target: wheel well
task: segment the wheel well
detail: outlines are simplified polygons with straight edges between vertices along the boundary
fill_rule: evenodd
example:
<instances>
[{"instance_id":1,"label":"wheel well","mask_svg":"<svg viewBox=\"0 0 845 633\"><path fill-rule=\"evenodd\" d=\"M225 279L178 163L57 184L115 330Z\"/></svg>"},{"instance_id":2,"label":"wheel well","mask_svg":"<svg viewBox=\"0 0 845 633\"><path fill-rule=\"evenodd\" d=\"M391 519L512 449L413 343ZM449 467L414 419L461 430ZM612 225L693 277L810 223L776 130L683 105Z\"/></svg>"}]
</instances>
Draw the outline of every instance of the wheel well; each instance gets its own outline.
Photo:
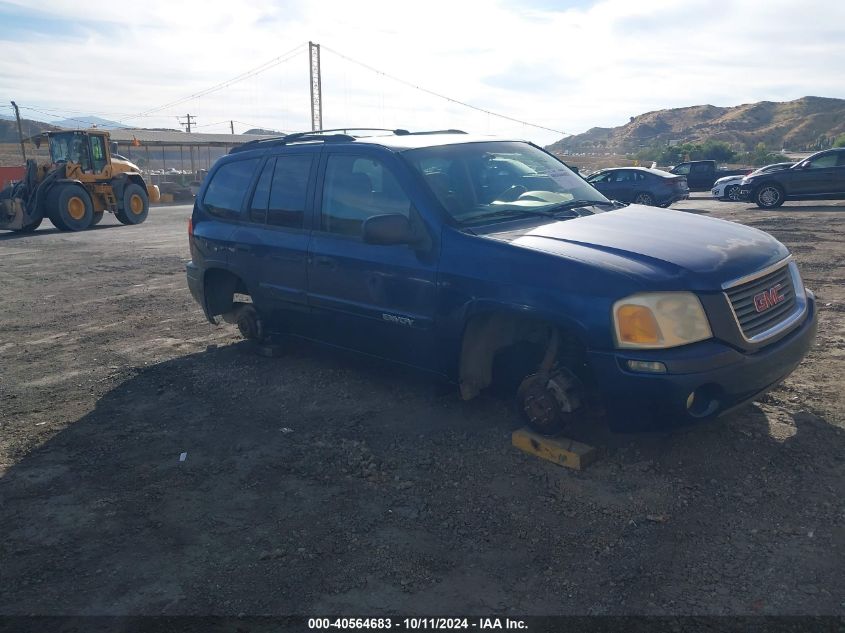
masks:
<instances>
[{"instance_id":1,"label":"wheel well","mask_svg":"<svg viewBox=\"0 0 845 633\"><path fill-rule=\"evenodd\" d=\"M459 383L462 397L466 400L472 399L488 386L494 385L509 391L515 390L524 377L538 370L542 364L562 364L576 371L578 367L583 366L585 349L578 337L568 330L546 320L505 313L488 313L474 317L468 324L463 336L459 366Z\"/></svg>"},{"instance_id":2,"label":"wheel well","mask_svg":"<svg viewBox=\"0 0 845 633\"><path fill-rule=\"evenodd\" d=\"M144 191L146 194L146 185L143 179L140 175L136 174L132 174L127 177L130 183L139 185Z\"/></svg>"},{"instance_id":3,"label":"wheel well","mask_svg":"<svg viewBox=\"0 0 845 633\"><path fill-rule=\"evenodd\" d=\"M753 191L755 195L761 188L767 186L773 186L783 191L784 187L780 183L775 180L771 180L765 181L759 183L754 186Z\"/></svg>"},{"instance_id":4,"label":"wheel well","mask_svg":"<svg viewBox=\"0 0 845 633\"><path fill-rule=\"evenodd\" d=\"M204 276L204 294L207 314L209 318L227 313L232 310L236 294L249 295L248 289L242 279L227 270L219 269L209 269Z\"/></svg>"},{"instance_id":5,"label":"wheel well","mask_svg":"<svg viewBox=\"0 0 845 633\"><path fill-rule=\"evenodd\" d=\"M118 202L118 206L122 208L123 202L123 196L125 188L128 184L138 184L146 193L146 186L141 176L136 174L119 174L112 179L111 182L115 197Z\"/></svg>"}]
</instances>

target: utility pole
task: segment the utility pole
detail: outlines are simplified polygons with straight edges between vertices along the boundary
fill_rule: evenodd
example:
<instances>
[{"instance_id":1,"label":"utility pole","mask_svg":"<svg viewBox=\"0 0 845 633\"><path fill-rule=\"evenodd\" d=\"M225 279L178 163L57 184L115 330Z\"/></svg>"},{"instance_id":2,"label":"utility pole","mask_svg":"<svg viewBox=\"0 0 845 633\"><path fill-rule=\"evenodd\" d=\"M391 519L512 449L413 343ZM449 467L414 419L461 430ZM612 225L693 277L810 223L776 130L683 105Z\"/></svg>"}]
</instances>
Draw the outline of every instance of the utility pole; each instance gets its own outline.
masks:
<instances>
[{"instance_id":1,"label":"utility pole","mask_svg":"<svg viewBox=\"0 0 845 633\"><path fill-rule=\"evenodd\" d=\"M186 120L184 121L179 120L179 123L186 126L186 132L191 133L192 124L195 123L196 116L194 115L186 114L185 116Z\"/></svg>"},{"instance_id":2,"label":"utility pole","mask_svg":"<svg viewBox=\"0 0 845 633\"><path fill-rule=\"evenodd\" d=\"M195 122L196 116L188 114L185 115L186 121L179 120L179 123L186 126L186 132L190 135L192 124ZM195 176L196 172L195 168L193 146L189 144L189 150L192 174Z\"/></svg>"},{"instance_id":3,"label":"utility pole","mask_svg":"<svg viewBox=\"0 0 845 633\"><path fill-rule=\"evenodd\" d=\"M230 126L231 134L233 135L235 134L234 129L233 121L231 119L230 121Z\"/></svg>"},{"instance_id":4,"label":"utility pole","mask_svg":"<svg viewBox=\"0 0 845 633\"><path fill-rule=\"evenodd\" d=\"M311 96L311 112L312 132L323 128L322 120L321 75L320 70L320 45L309 41L310 90Z\"/></svg>"},{"instance_id":5,"label":"utility pole","mask_svg":"<svg viewBox=\"0 0 845 633\"><path fill-rule=\"evenodd\" d=\"M21 124L19 109L17 105L14 101L10 101L15 112L15 114L19 136L20 146L23 158L24 164L26 164L27 159L25 150L24 141Z\"/></svg>"}]
</instances>

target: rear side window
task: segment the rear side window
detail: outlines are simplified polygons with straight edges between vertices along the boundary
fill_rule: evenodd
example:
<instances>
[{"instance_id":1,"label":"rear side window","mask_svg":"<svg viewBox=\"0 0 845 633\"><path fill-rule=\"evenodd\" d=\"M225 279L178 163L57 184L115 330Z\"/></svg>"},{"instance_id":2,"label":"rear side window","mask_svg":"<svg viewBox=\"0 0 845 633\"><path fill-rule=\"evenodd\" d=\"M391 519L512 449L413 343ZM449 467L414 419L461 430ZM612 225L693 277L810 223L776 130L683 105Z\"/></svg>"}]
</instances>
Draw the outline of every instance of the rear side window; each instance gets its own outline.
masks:
<instances>
[{"instance_id":1,"label":"rear side window","mask_svg":"<svg viewBox=\"0 0 845 633\"><path fill-rule=\"evenodd\" d=\"M236 217L240 212L244 198L247 192L260 159L247 159L222 165L214 174L204 195L203 204L210 214L226 217Z\"/></svg>"},{"instance_id":2,"label":"rear side window","mask_svg":"<svg viewBox=\"0 0 845 633\"><path fill-rule=\"evenodd\" d=\"M278 156L275 160L275 166L269 198L267 216L267 224L295 228L302 228L309 180L312 164L312 156L307 155Z\"/></svg>"},{"instance_id":3,"label":"rear side window","mask_svg":"<svg viewBox=\"0 0 845 633\"><path fill-rule=\"evenodd\" d=\"M275 159L269 159L265 165L259 178L250 206L250 220L262 224L266 222L271 182L272 181Z\"/></svg>"}]
</instances>

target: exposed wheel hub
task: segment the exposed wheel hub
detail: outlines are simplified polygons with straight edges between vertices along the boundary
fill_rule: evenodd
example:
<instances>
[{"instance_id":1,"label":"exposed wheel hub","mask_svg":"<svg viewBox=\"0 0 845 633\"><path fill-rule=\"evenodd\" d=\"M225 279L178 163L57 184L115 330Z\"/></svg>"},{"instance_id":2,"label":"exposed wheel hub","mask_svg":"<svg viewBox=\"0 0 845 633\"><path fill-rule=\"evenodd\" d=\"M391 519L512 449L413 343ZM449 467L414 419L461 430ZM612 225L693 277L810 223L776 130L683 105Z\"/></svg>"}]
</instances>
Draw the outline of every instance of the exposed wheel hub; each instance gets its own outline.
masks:
<instances>
[{"instance_id":1,"label":"exposed wheel hub","mask_svg":"<svg viewBox=\"0 0 845 633\"><path fill-rule=\"evenodd\" d=\"M238 312L236 321L239 331L244 338L248 340L261 340L263 337L263 325L256 311L250 304L242 307Z\"/></svg>"},{"instance_id":2,"label":"exposed wheel hub","mask_svg":"<svg viewBox=\"0 0 845 633\"><path fill-rule=\"evenodd\" d=\"M583 406L583 387L579 379L567 369L556 369L550 372L541 371L525 378L519 388L518 393L519 403L529 425L535 430L543 434L553 434L558 433L573 420L574 414Z\"/></svg>"}]
</instances>

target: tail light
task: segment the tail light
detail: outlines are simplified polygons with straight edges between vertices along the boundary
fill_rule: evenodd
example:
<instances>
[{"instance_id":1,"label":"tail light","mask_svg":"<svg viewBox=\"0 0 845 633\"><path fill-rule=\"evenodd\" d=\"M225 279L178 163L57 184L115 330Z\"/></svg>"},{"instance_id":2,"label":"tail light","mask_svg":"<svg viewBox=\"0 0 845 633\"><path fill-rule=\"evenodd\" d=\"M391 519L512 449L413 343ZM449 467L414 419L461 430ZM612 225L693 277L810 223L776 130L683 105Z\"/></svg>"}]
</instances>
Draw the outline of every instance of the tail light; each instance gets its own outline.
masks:
<instances>
[{"instance_id":1,"label":"tail light","mask_svg":"<svg viewBox=\"0 0 845 633\"><path fill-rule=\"evenodd\" d=\"M192 218L189 218L187 223L188 227L188 236L191 237L193 236L193 227Z\"/></svg>"}]
</instances>

